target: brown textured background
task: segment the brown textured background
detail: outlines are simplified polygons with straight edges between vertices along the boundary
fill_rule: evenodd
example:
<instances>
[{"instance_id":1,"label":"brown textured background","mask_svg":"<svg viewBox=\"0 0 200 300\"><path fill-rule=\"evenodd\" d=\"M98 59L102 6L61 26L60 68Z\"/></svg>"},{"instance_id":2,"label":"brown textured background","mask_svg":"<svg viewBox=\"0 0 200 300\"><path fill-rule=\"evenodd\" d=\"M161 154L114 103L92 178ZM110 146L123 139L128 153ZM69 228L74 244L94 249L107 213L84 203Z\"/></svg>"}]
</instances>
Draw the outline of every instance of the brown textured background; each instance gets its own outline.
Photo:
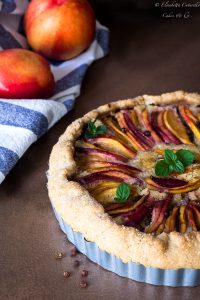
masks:
<instances>
[{"instance_id":1,"label":"brown textured background","mask_svg":"<svg viewBox=\"0 0 200 300\"><path fill-rule=\"evenodd\" d=\"M79 254L77 258L81 261L81 267L74 269L70 253L71 246L67 241L65 236L61 231L51 209L46 188L46 177L45 173L48 168L48 160L52 147L69 123L95 107L110 101L131 97L146 93L154 94L181 89L200 92L200 25L200 14L194 14L190 19L168 20L161 18L159 13L152 11L134 11L134 5L128 10L121 9L117 5L113 14L111 7L104 12L105 0L101 10L99 2L93 1L98 17L111 29L110 48L110 54L106 58L94 63L90 68L84 80L81 96L77 100L75 108L70 114L65 117L44 136L29 149L0 187L0 299L35 299L39 300L52 299L65 299L69 300L80 299L170 299L199 299L200 287L192 288L180 288L158 287L140 283L119 277L90 262L85 256ZM79 272L83 267L89 270L88 282L89 286L84 290L79 288ZM60 260L54 259L54 254L61 251L66 255ZM64 270L72 271L70 279L64 279L62 275Z\"/></svg>"}]
</instances>

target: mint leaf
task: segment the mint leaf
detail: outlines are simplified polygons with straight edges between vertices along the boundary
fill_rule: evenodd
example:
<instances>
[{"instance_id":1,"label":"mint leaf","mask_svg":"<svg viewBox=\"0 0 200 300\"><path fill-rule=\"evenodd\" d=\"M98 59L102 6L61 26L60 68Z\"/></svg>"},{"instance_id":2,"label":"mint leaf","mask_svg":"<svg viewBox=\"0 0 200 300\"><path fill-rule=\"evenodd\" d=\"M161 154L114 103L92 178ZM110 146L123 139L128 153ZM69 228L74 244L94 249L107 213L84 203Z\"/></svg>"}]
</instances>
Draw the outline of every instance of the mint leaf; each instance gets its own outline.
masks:
<instances>
[{"instance_id":1,"label":"mint leaf","mask_svg":"<svg viewBox=\"0 0 200 300\"><path fill-rule=\"evenodd\" d=\"M96 134L105 134L107 131L107 127L105 125L101 125L97 127L96 130Z\"/></svg>"},{"instance_id":2,"label":"mint leaf","mask_svg":"<svg viewBox=\"0 0 200 300\"><path fill-rule=\"evenodd\" d=\"M166 163L170 165L174 163L177 159L177 156L172 150L166 149L164 151L164 159Z\"/></svg>"},{"instance_id":3,"label":"mint leaf","mask_svg":"<svg viewBox=\"0 0 200 300\"><path fill-rule=\"evenodd\" d=\"M86 139L90 139L96 137L97 134L103 134L107 132L107 127L105 125L101 125L97 127L96 126L93 121L92 123L91 121L90 121L87 126L86 132L85 132L84 136Z\"/></svg>"},{"instance_id":4,"label":"mint leaf","mask_svg":"<svg viewBox=\"0 0 200 300\"><path fill-rule=\"evenodd\" d=\"M171 165L169 165L164 161L166 160L161 160L157 162L155 166L155 174L158 176L165 176L163 177L167 176L173 171Z\"/></svg>"},{"instance_id":5,"label":"mint leaf","mask_svg":"<svg viewBox=\"0 0 200 300\"><path fill-rule=\"evenodd\" d=\"M114 198L117 203L123 203L127 201L130 195L131 191L129 185L123 182L118 186L118 187L116 191L116 197Z\"/></svg>"},{"instance_id":6,"label":"mint leaf","mask_svg":"<svg viewBox=\"0 0 200 300\"><path fill-rule=\"evenodd\" d=\"M94 123L93 122L89 122L87 127L87 131L91 133L92 134L96 134L96 127Z\"/></svg>"},{"instance_id":7,"label":"mint leaf","mask_svg":"<svg viewBox=\"0 0 200 300\"><path fill-rule=\"evenodd\" d=\"M184 171L184 166L181 161L177 160L174 164L173 167L174 171L178 172L179 173L185 172Z\"/></svg>"},{"instance_id":8,"label":"mint leaf","mask_svg":"<svg viewBox=\"0 0 200 300\"><path fill-rule=\"evenodd\" d=\"M183 150L178 150L176 153L178 160L184 165L182 166L187 166L192 164L194 162L195 158L194 154L191 151L182 149Z\"/></svg>"}]
</instances>

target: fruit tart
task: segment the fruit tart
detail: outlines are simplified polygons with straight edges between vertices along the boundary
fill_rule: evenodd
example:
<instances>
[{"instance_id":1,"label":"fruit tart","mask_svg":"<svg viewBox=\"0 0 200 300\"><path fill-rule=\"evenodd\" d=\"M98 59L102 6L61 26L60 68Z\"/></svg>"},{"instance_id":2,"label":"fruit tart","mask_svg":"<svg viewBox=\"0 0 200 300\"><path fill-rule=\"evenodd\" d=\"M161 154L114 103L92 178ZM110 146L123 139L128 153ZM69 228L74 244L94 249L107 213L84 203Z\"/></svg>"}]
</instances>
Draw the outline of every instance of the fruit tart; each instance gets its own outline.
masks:
<instances>
[{"instance_id":1,"label":"fruit tart","mask_svg":"<svg viewBox=\"0 0 200 300\"><path fill-rule=\"evenodd\" d=\"M200 161L200 95L181 91L177 91L156 96L145 95L131 99L114 102L104 105L90 112L70 125L53 148L50 158L48 177L48 189L51 202L62 229L76 246L91 259L97 262L105 268L127 277L140 281L174 286L181 285L200 285Z\"/></svg>"}]
</instances>

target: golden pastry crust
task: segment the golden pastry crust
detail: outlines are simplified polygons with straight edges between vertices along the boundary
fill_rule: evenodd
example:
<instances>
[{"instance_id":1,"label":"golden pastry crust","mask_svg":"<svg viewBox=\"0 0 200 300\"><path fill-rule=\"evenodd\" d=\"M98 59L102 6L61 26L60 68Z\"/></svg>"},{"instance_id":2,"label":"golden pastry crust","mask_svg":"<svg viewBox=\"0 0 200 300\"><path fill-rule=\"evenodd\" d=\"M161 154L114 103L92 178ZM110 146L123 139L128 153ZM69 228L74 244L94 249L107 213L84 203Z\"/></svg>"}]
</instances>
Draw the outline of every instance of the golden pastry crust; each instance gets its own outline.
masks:
<instances>
[{"instance_id":1,"label":"golden pastry crust","mask_svg":"<svg viewBox=\"0 0 200 300\"><path fill-rule=\"evenodd\" d=\"M117 109L131 107L136 104L158 104L162 105L177 103L183 101L189 104L200 104L200 95L181 91L171 92L159 96L152 96L146 95L132 99L122 100L101 106L73 122L66 130L53 148L50 158L48 176L48 190L51 201L56 210L62 217L65 222L71 226L74 231L81 232L87 240L94 242L103 250L118 257L125 263L132 262L138 263L149 266L165 269L190 268L200 269L200 232L193 232L182 234L178 232L165 233L155 236L141 232L134 228L117 225L107 213L105 213L103 206L94 199L85 188L78 183L70 180L71 176L76 173L76 163L73 158L74 152L74 142L80 136L83 126L93 120Z\"/></svg>"}]
</instances>

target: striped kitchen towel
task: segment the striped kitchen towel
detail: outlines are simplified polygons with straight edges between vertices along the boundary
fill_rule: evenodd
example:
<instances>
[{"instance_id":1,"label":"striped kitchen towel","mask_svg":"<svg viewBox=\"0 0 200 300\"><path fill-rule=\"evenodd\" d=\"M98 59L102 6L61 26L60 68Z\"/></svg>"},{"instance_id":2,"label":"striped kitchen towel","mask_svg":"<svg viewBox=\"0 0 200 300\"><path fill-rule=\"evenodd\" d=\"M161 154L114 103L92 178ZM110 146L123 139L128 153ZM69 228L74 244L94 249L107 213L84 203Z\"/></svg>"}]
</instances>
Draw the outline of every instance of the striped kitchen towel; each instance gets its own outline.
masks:
<instances>
[{"instance_id":1,"label":"striped kitchen towel","mask_svg":"<svg viewBox=\"0 0 200 300\"><path fill-rule=\"evenodd\" d=\"M88 67L94 61L105 56L108 52L109 30L96 21L96 38L87 50L77 57L68 61L61 62L55 61L50 61L51 69L54 75L56 83L56 88L54 96L47 100L42 99L36 100L18 100L0 99L0 184L5 177L14 166L29 146L39 138L62 117L72 109L74 105L75 98L79 96L82 81ZM0 0L0 50L11 48L28 48L26 40L22 33L22 17L28 3L28 0Z\"/></svg>"}]
</instances>

